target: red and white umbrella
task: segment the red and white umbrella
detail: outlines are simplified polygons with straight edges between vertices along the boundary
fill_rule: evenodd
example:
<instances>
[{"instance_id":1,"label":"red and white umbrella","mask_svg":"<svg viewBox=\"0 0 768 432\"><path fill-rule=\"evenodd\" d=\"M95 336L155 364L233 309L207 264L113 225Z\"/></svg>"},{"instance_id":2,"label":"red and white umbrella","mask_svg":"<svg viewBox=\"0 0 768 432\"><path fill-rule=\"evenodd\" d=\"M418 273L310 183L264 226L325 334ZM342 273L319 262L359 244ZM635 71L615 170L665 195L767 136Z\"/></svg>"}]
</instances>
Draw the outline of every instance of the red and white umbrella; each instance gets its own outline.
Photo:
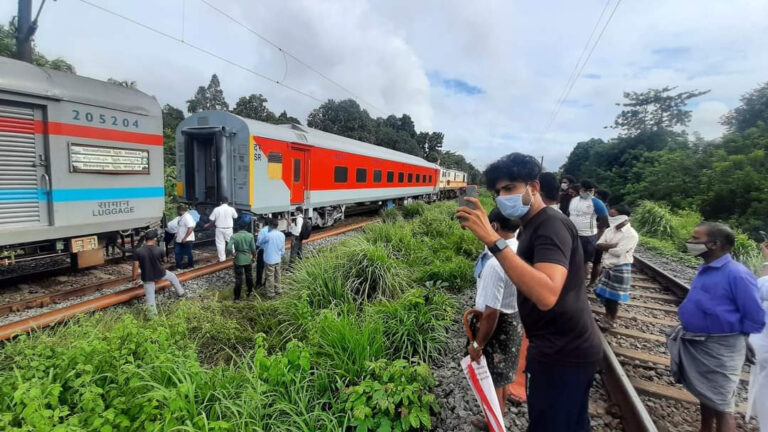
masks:
<instances>
[{"instance_id":1,"label":"red and white umbrella","mask_svg":"<svg viewBox=\"0 0 768 432\"><path fill-rule=\"evenodd\" d=\"M503 417L493 382L484 355L481 356L478 362L473 362L468 354L460 363L478 402L481 406L484 416L490 432L506 432ZM469 325L469 317L472 315L482 316L482 312L474 309L470 309L464 313L463 319L467 336L470 342L475 340Z\"/></svg>"}]
</instances>

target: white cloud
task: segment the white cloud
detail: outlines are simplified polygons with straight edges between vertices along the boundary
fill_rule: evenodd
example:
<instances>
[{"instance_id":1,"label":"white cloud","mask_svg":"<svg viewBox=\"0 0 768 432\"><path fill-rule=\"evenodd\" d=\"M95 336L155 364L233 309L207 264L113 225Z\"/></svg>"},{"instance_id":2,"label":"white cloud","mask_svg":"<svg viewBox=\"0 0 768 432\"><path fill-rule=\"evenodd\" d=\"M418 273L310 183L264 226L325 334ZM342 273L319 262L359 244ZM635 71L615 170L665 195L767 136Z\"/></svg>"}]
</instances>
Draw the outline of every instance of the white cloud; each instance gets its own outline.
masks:
<instances>
[{"instance_id":1,"label":"white cloud","mask_svg":"<svg viewBox=\"0 0 768 432\"><path fill-rule=\"evenodd\" d=\"M684 90L712 89L695 104L691 129L713 138L720 133L719 116L738 104L739 96L765 80L768 56L763 44L768 36L768 2L757 0L654 0L650 2L622 2L590 61L548 133L543 134L552 109L605 2L601 0L551 3L490 0L479 4L453 0L353 0L257 2L234 0L215 4L388 113L410 113L421 130L440 130L446 133L446 148L459 151L481 166L512 150L544 156L547 167L557 169L577 141L616 135L614 130L602 128L612 122L623 92L672 85ZM261 91L270 99L270 108L304 118L318 103L275 86L250 74L74 1L46 4L37 41L44 54L69 58L84 75L137 80L142 89L180 107L213 72L218 72L228 99L232 105L239 96ZM282 54L196 0L186 0L185 39L278 80L286 71ZM182 35L181 0L158 2L150 0L97 0L100 4L174 35ZM348 97L345 92L289 60L287 83L323 99ZM458 80L484 90L475 95L458 94L428 83L427 72ZM15 14L15 2L0 3L0 20ZM374 116L383 114L366 107Z\"/></svg>"}]
</instances>

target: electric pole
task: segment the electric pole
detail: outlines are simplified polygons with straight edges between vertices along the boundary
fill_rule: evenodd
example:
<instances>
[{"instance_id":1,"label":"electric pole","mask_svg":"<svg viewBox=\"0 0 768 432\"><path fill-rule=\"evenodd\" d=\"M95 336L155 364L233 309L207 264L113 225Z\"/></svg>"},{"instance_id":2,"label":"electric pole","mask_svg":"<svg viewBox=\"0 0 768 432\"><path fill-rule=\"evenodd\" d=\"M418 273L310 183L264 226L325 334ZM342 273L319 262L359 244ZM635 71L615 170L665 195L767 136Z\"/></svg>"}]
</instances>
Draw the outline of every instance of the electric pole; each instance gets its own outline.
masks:
<instances>
[{"instance_id":1,"label":"electric pole","mask_svg":"<svg viewBox=\"0 0 768 432\"><path fill-rule=\"evenodd\" d=\"M32 24L32 0L19 0L18 3L17 27L16 40L16 53L18 59L32 64L32 37L34 33L34 27Z\"/></svg>"}]
</instances>

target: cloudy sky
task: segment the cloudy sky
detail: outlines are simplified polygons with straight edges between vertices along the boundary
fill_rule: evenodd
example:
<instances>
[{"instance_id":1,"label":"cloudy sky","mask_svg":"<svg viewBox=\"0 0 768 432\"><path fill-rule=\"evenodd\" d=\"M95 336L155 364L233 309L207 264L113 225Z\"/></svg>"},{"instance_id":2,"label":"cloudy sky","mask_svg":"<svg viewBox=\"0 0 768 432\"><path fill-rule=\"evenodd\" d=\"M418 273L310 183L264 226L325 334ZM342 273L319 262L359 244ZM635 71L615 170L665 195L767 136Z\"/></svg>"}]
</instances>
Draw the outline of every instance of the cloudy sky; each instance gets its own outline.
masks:
<instances>
[{"instance_id":1,"label":"cloudy sky","mask_svg":"<svg viewBox=\"0 0 768 432\"><path fill-rule=\"evenodd\" d=\"M544 157L548 169L559 168L577 141L616 134L602 127L612 123L623 91L674 85L681 90L712 89L689 107L695 111L690 129L712 139L722 133L718 118L737 104L740 95L768 79L768 2L763 0L622 0L586 67L548 129L552 113L592 31L607 4L605 0L556 1L360 0L282 0L278 1L206 0L349 90L373 116L410 113L419 130L437 130L446 133L445 148L459 151L481 168L501 155L516 150ZM103 79L110 77L137 81L140 89L156 96L159 102L183 107L198 85L206 84L213 72L219 75L227 100L233 105L238 97L252 93L264 93L273 111L286 110L303 121L319 100L347 98L351 95L211 8L202 0L87 0L95 4L165 33L166 37L88 5L81 0L60 0L45 4L36 41L39 49L49 57L65 56L82 75ZM0 20L7 22L16 12L16 1L0 1ZM311 96L289 91L244 69L278 80ZM231 62L215 58L172 38L187 42ZM617 0L609 0L604 23Z\"/></svg>"}]
</instances>

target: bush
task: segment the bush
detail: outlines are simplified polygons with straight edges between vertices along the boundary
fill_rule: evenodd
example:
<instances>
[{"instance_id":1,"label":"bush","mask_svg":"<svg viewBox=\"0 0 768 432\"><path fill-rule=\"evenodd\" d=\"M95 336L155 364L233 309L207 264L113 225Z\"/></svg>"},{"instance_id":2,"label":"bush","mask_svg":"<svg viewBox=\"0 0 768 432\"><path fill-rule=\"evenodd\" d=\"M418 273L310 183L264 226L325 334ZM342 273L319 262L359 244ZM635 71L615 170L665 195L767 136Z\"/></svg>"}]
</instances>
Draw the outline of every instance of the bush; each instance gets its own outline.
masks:
<instances>
[{"instance_id":1,"label":"bush","mask_svg":"<svg viewBox=\"0 0 768 432\"><path fill-rule=\"evenodd\" d=\"M345 390L341 399L345 411L352 414L352 426L356 426L356 431L402 431L431 429L431 413L439 411L435 396L428 391L435 384L427 364L412 364L404 360L390 362L382 360L368 365L366 379L358 385Z\"/></svg>"}]
</instances>

